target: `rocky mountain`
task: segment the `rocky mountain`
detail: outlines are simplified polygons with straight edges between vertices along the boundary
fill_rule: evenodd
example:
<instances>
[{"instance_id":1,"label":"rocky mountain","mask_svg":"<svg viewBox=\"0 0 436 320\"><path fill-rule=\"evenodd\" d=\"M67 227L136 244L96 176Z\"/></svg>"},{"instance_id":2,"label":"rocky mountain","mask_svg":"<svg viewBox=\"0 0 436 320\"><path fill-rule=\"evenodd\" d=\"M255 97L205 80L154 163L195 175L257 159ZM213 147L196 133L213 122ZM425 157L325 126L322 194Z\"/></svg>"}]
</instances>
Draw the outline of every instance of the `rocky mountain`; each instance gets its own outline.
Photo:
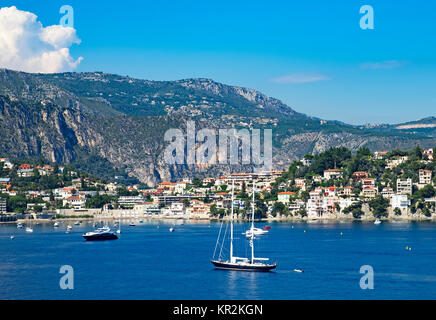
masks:
<instances>
[{"instance_id":1,"label":"rocky mountain","mask_svg":"<svg viewBox=\"0 0 436 320\"><path fill-rule=\"evenodd\" d=\"M179 128L186 133L186 121L194 120L197 128L273 129L273 155L275 168L281 168L307 153L319 152L334 146L345 146L353 150L366 146L374 150L383 150L395 148L409 148L418 144L427 147L433 147L435 143L434 129L421 131L414 127L387 126L383 127L365 127L353 126L334 121L325 121L299 113L280 101L266 96L256 90L226 85L207 79L188 79L176 81L149 81L98 72L86 73L32 74L0 69L0 156L16 157L41 157L61 163L73 163L78 167L110 178L114 174L134 177L150 185L163 180L169 180L195 175L216 175L252 169L250 165L224 165L200 166L183 164L179 165L167 165L164 160L164 151L168 143L164 141L165 132L172 128Z\"/></svg>"}]
</instances>

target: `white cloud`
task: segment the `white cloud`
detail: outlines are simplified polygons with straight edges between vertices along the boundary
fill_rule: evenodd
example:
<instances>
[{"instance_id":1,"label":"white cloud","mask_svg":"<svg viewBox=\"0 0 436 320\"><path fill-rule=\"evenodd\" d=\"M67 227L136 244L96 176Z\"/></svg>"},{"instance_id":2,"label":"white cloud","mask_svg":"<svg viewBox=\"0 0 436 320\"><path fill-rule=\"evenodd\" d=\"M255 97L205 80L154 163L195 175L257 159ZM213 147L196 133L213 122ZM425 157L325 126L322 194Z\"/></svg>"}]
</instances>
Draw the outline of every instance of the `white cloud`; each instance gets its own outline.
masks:
<instances>
[{"instance_id":1,"label":"white cloud","mask_svg":"<svg viewBox=\"0 0 436 320\"><path fill-rule=\"evenodd\" d=\"M0 9L0 67L28 72L49 73L68 71L75 69L83 58L80 57L76 60L70 56L69 47L73 44L80 44L80 40L76 35L76 31L74 28L55 25L45 27L37 20L37 16L30 12L18 10L15 6L10 7L5 7Z\"/></svg>"},{"instance_id":2,"label":"white cloud","mask_svg":"<svg viewBox=\"0 0 436 320\"><path fill-rule=\"evenodd\" d=\"M407 63L405 61L393 60L388 60L390 61L373 62L369 62L363 63L359 66L363 69L375 69L373 70L380 69L395 69L403 66Z\"/></svg>"},{"instance_id":3,"label":"white cloud","mask_svg":"<svg viewBox=\"0 0 436 320\"><path fill-rule=\"evenodd\" d=\"M322 74L312 73L294 73L292 74L285 75L275 78L271 79L271 83L272 82L283 84L291 84L306 83L322 81L326 80L330 80L330 78Z\"/></svg>"}]
</instances>

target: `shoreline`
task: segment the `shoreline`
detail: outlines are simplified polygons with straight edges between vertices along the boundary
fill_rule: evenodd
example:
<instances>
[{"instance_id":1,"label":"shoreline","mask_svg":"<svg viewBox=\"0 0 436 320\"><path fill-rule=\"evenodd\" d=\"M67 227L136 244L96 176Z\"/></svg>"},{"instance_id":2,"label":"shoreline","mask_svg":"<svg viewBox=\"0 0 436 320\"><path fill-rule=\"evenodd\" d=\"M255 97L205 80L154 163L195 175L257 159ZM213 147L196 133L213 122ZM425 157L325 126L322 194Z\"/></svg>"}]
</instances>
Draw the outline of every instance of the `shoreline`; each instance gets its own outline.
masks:
<instances>
[{"instance_id":1,"label":"shoreline","mask_svg":"<svg viewBox=\"0 0 436 320\"><path fill-rule=\"evenodd\" d=\"M175 216L145 216L132 218L128 217L121 218L107 216L109 217L88 217L84 218L78 217L66 217L50 219L18 219L15 221L4 221L0 222L0 225L5 224L28 223L49 223L57 221L118 221L120 220L124 222L143 220L146 221L178 221L199 223L224 222L229 222L229 218L220 219L211 217L207 218L203 217L199 218L194 218ZM255 219L255 223L338 223L352 223L356 222L369 223L373 223L376 219L375 217L369 218L359 219L343 217L339 218L328 218L312 219L297 217L285 217L281 218L271 218ZM403 218L384 218L378 219L382 222L395 223L402 222L406 223L427 222L425 223L431 222L436 223L436 217L421 217L417 218L411 217L405 217ZM235 219L234 222L249 222L249 219Z\"/></svg>"}]
</instances>

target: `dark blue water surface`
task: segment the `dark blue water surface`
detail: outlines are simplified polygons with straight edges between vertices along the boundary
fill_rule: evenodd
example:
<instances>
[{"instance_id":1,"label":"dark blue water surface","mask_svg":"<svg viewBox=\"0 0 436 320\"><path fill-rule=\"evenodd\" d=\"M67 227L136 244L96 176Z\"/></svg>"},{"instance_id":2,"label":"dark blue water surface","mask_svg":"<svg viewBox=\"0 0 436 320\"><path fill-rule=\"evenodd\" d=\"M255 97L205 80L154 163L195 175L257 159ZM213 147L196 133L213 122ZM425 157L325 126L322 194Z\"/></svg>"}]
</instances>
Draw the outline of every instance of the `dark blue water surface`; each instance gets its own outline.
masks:
<instances>
[{"instance_id":1,"label":"dark blue water surface","mask_svg":"<svg viewBox=\"0 0 436 320\"><path fill-rule=\"evenodd\" d=\"M256 256L271 258L272 262L277 261L278 266L275 272L261 273L215 270L210 262L215 246L220 224L210 223L177 225L174 232L168 232L170 225L164 222L146 221L133 227L123 226L120 239L114 241L86 242L82 237L82 233L93 229L88 223L73 227L72 233L66 234L64 226L55 230L51 223L34 226L34 233L27 233L13 225L0 225L0 299L7 299L436 299L436 223L385 223L378 225L366 223L272 223L270 233L255 240ZM58 272L62 265L71 265L74 270L74 290L62 290L58 284L62 275ZM362 276L359 272L361 265L371 265L374 270L374 290L362 290L358 284ZM246 226L239 223L236 227L236 254L243 255L250 251L247 242L238 231ZM293 272L295 268L304 269L304 273Z\"/></svg>"}]
</instances>

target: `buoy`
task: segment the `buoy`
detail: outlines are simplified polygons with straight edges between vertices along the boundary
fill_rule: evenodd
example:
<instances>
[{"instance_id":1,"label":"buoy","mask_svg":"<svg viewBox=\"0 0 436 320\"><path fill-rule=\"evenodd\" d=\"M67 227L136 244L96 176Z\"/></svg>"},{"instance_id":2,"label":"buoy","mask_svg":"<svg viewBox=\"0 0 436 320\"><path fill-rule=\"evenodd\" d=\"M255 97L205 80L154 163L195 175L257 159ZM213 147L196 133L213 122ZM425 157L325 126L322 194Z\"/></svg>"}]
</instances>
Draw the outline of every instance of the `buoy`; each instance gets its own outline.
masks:
<instances>
[{"instance_id":1,"label":"buoy","mask_svg":"<svg viewBox=\"0 0 436 320\"><path fill-rule=\"evenodd\" d=\"M405 249L408 250L408 246L407 245Z\"/></svg>"},{"instance_id":2,"label":"buoy","mask_svg":"<svg viewBox=\"0 0 436 320\"><path fill-rule=\"evenodd\" d=\"M304 230L304 233L306 233L306 230Z\"/></svg>"},{"instance_id":3,"label":"buoy","mask_svg":"<svg viewBox=\"0 0 436 320\"><path fill-rule=\"evenodd\" d=\"M343 235L342 231L340 234L341 235Z\"/></svg>"}]
</instances>

